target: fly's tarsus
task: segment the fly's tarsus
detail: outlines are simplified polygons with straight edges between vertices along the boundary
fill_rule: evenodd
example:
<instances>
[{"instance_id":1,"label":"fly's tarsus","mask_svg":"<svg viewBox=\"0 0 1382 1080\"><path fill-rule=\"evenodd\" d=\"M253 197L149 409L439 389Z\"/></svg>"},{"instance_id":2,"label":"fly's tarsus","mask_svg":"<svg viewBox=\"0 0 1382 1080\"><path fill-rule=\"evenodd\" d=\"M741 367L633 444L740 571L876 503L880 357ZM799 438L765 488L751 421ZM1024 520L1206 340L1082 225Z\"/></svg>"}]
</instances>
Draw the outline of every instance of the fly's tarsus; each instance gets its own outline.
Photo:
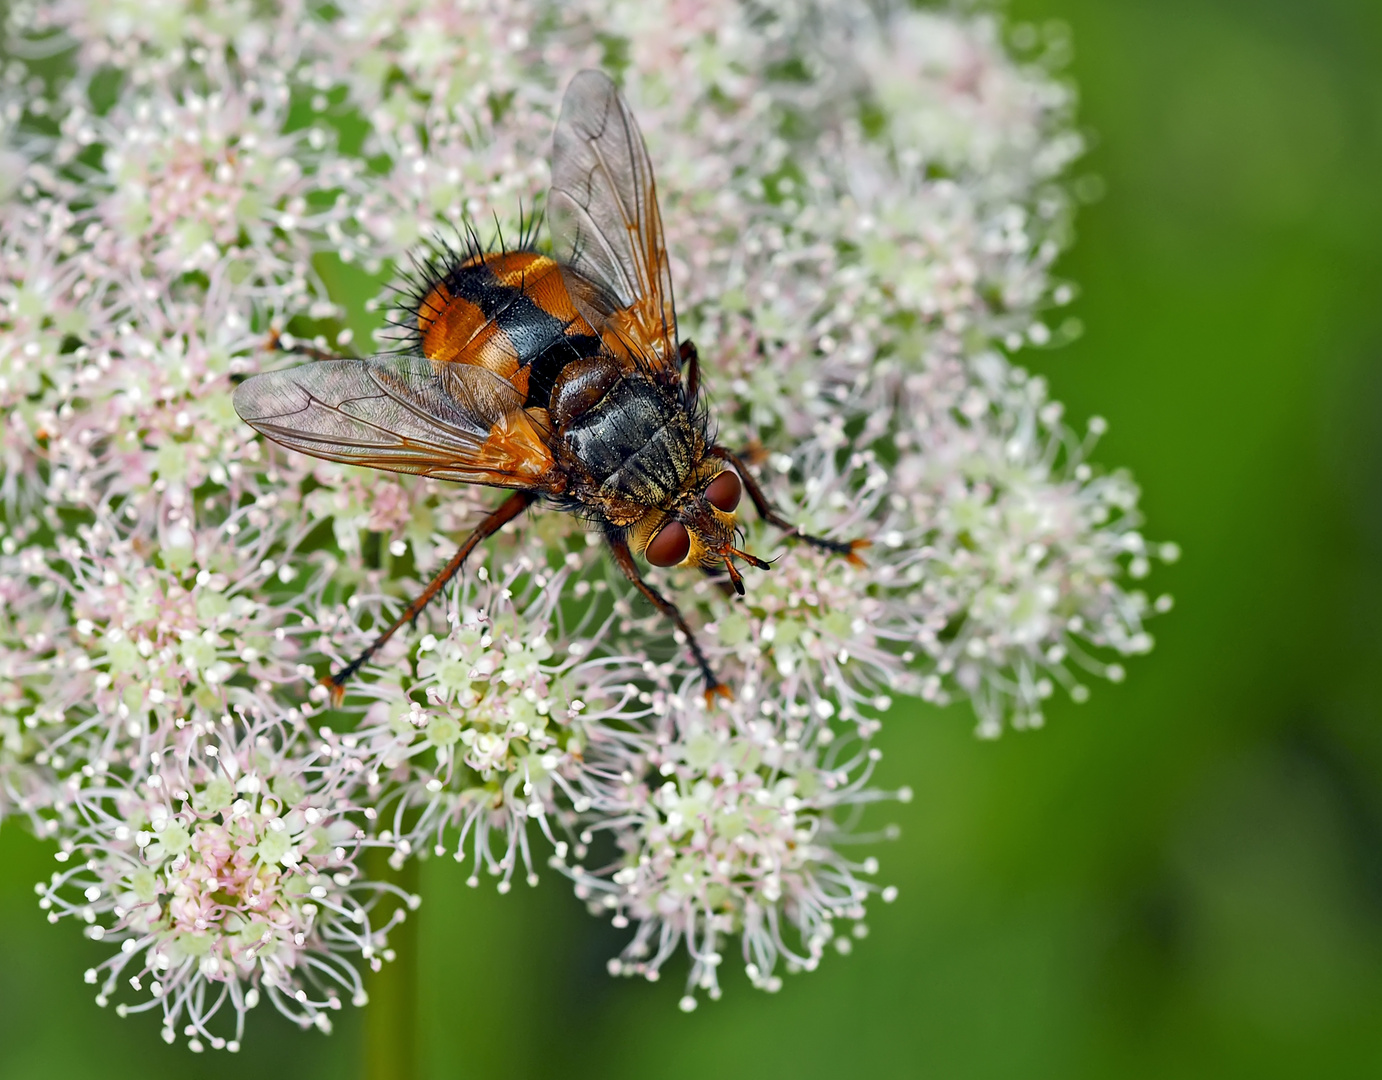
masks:
<instances>
[{"instance_id":1,"label":"fly's tarsus","mask_svg":"<svg viewBox=\"0 0 1382 1080\"><path fill-rule=\"evenodd\" d=\"M338 706L344 698L344 684L406 623L414 624L420 614L461 569L466 559L478 544L500 530L504 525L521 515L539 496L533 492L519 491L514 493L477 525L462 544L453 558L433 579L419 596L410 603L393 623L379 635L357 658L322 682L330 689L333 704Z\"/></svg>"}]
</instances>

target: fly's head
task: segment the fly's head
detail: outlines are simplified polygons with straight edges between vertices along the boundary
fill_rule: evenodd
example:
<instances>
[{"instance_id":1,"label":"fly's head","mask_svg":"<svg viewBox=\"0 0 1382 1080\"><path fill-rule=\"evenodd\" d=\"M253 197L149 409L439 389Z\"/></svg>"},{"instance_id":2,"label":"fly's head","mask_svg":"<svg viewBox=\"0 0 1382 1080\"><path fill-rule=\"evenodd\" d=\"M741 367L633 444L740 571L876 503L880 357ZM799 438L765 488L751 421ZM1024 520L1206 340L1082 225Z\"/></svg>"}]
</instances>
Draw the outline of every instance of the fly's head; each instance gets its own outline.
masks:
<instances>
[{"instance_id":1,"label":"fly's head","mask_svg":"<svg viewBox=\"0 0 1382 1080\"><path fill-rule=\"evenodd\" d=\"M640 550L649 563L663 567L679 566L711 569L724 567L737 593L744 595L743 581L734 560L740 559L760 569L769 569L769 564L737 547L738 529L736 510L742 495L742 483L737 474L718 461L708 459L695 473L691 482L670 507L651 512L633 527L631 537L635 550Z\"/></svg>"}]
</instances>

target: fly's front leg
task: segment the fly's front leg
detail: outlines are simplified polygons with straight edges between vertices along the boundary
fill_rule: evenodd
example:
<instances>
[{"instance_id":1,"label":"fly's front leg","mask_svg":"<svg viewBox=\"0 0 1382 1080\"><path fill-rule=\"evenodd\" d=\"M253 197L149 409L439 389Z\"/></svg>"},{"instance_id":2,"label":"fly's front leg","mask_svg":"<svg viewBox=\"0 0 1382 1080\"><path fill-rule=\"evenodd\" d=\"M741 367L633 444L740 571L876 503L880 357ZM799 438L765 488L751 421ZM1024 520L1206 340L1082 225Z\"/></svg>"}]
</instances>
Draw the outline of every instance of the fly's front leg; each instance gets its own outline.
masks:
<instances>
[{"instance_id":1,"label":"fly's front leg","mask_svg":"<svg viewBox=\"0 0 1382 1080\"><path fill-rule=\"evenodd\" d=\"M394 622L385 630L353 661L323 681L330 691L333 704L339 705L344 695L344 684L406 623L413 622L449 581L459 572L468 556L480 542L497 532L507 523L515 519L538 498L537 493L522 491L514 493L476 527L461 545L457 553L416 599L411 602Z\"/></svg>"},{"instance_id":2,"label":"fly's front leg","mask_svg":"<svg viewBox=\"0 0 1382 1080\"><path fill-rule=\"evenodd\" d=\"M751 500L762 519L821 550L844 556L852 565L863 566L863 561L856 552L872 545L870 540L839 541L807 534L786 519L774 508L740 456L727 448L720 446L714 446L709 449L709 454L727 462L737 471Z\"/></svg>"},{"instance_id":3,"label":"fly's front leg","mask_svg":"<svg viewBox=\"0 0 1382 1080\"><path fill-rule=\"evenodd\" d=\"M732 599L739 595L731 581L719 568L705 566L702 570L703 575L726 597Z\"/></svg>"},{"instance_id":4,"label":"fly's front leg","mask_svg":"<svg viewBox=\"0 0 1382 1080\"><path fill-rule=\"evenodd\" d=\"M728 688L717 679L695 635L676 606L643 580L626 541L622 533L609 530L604 536L617 565L627 578L642 594L650 602L682 632L705 681L705 694L708 703L718 696L729 698L731 694Z\"/></svg>"}]
</instances>

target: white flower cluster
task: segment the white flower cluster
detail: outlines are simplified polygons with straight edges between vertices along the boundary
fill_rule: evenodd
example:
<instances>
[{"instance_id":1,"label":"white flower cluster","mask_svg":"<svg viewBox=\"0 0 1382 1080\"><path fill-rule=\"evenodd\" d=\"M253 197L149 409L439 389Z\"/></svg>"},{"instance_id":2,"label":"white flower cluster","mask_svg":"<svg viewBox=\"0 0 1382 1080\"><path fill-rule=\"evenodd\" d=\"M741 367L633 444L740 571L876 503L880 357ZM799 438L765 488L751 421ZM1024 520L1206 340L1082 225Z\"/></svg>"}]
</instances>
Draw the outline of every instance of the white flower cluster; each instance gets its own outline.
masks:
<instances>
[{"instance_id":1,"label":"white flower cluster","mask_svg":"<svg viewBox=\"0 0 1382 1080\"><path fill-rule=\"evenodd\" d=\"M339 781L297 745L307 734L260 722L240 722L228 715L219 723L195 722L169 732L171 745L151 753L136 782L125 770L101 771L71 793L80 823L60 830L59 862L76 864L38 888L51 922L70 915L87 924L87 937L119 943L119 952L85 975L103 1005L129 988L148 999L116 1006L121 1015L161 1007L165 1041L174 1042L180 1021L192 1047L238 1048L247 1012L267 993L278 1008L304 1025L330 1030L329 1010L340 1009L342 992L358 1005L366 998L359 973L349 960L352 953L378 966L389 923L371 927L370 912L386 887L363 882L353 857L366 836L358 810L343 799ZM213 1031L207 1024L227 1002L237 1015L230 1040Z\"/></svg>"},{"instance_id":2,"label":"white flower cluster","mask_svg":"<svg viewBox=\"0 0 1382 1080\"><path fill-rule=\"evenodd\" d=\"M1122 658L1151 648L1143 619L1170 606L1129 586L1177 552L1140 534L1135 486L1087 461L1103 420L1078 437L1014 353L1071 339L1079 324L1056 314L1075 292L1050 274L1074 211L1065 172L1081 151L1061 32L1007 27L996 15L868 7L831 0L672 2L505 0L162 5L15 0L5 15L11 60L0 74L0 809L55 841L63 868L40 892L49 917L73 916L118 950L87 978L124 1011L161 1008L166 1038L235 1049L248 1011L262 996L308 1027L364 994L356 965L388 957L385 933L415 900L366 875L360 853L382 848L390 864L449 853L504 890L548 863L632 939L610 970L654 979L680 947L693 961L683 1008L720 993L717 970L732 950L764 990L862 936L878 864L842 854L868 803L908 794L872 788L876 734L897 697L972 701L982 734L1036 724L1057 686L1083 701L1088 677L1123 678ZM685 613L732 699L708 709L682 637L636 596L573 516L540 511L488 541L445 597L372 658L337 709L317 680L361 651L452 554L490 494L323 463L261 442L230 407L234 383L290 350L350 350L384 305L376 296L430 237L474 228L516 242L545 197L552 126L569 76L594 65L615 73L643 127L655 165L683 335L697 341L720 440L743 450L775 504L805 532L869 544L853 558L826 557L741 512L746 548L772 562L731 599L714 580L676 569L649 575ZM382 338L409 334L406 309Z\"/></svg>"},{"instance_id":3,"label":"white flower cluster","mask_svg":"<svg viewBox=\"0 0 1382 1080\"><path fill-rule=\"evenodd\" d=\"M593 913L610 912L617 928L637 919L638 929L620 959L610 961L610 973L658 979L661 967L683 942L692 960L688 994L680 1004L686 1012L696 1007L695 988L720 998L717 973L724 941L739 936L747 973L755 986L772 991L782 986L775 970L781 956L794 971L815 969L828 943L847 953L851 937L865 937L865 902L874 892L891 902L897 891L863 880L879 870L875 859L852 863L833 845L843 834L835 812L887 796L866 786L880 752L852 733L839 741L819 710L778 723L773 716L723 716L687 709L672 698L663 718L647 739L593 739L587 781L590 825L580 835L581 848L597 843L596 834L610 832L617 870L591 873L578 863L568 869ZM841 936L833 922L850 919L853 930ZM799 943L787 937L793 927ZM910 799L906 788L895 796Z\"/></svg>"}]
</instances>

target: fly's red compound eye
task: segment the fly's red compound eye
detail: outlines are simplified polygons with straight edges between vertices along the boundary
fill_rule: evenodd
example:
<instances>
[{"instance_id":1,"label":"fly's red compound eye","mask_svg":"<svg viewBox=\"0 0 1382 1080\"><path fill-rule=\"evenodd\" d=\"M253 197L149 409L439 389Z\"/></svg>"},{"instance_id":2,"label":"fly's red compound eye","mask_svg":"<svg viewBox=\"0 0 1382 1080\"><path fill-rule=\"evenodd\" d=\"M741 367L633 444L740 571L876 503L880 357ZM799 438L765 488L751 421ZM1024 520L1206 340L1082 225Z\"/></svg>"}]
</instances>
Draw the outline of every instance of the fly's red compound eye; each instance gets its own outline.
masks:
<instances>
[{"instance_id":1,"label":"fly's red compound eye","mask_svg":"<svg viewBox=\"0 0 1382 1080\"><path fill-rule=\"evenodd\" d=\"M670 521L659 530L645 550L646 559L653 565L661 567L668 567L676 565L684 560L689 552L690 536L684 525L677 521Z\"/></svg>"},{"instance_id":2,"label":"fly's red compound eye","mask_svg":"<svg viewBox=\"0 0 1382 1080\"><path fill-rule=\"evenodd\" d=\"M725 470L716 476L704 490L704 498L721 511L727 513L734 511L739 503L742 492L742 484L737 474L729 470Z\"/></svg>"}]
</instances>

